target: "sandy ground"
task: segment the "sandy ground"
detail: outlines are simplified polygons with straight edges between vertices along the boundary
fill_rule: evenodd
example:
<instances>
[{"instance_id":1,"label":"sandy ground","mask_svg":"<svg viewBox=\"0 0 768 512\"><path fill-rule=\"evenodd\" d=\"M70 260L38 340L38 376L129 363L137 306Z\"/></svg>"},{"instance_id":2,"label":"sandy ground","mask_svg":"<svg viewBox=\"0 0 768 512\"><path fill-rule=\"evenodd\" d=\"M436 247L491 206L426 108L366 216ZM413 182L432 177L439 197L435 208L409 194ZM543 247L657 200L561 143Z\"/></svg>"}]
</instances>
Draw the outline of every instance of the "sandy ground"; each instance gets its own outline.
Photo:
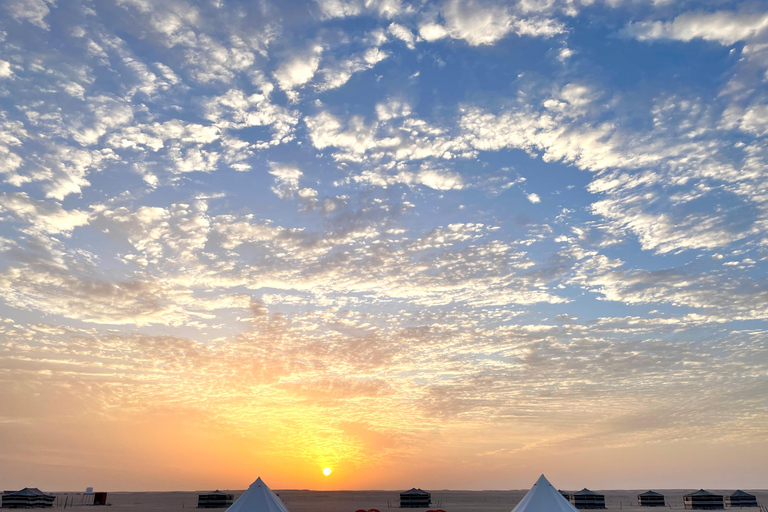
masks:
<instances>
[{"instance_id":1,"label":"sandy ground","mask_svg":"<svg viewBox=\"0 0 768 512\"><path fill-rule=\"evenodd\" d=\"M316 491L276 490L290 512L354 512L360 509L366 510L375 509L384 512L389 508L396 509L399 504L399 491ZM442 509L448 512L510 512L528 490L508 491L432 491L432 509ZM177 512L182 509L196 509L198 492L113 492L108 495L109 508L104 508L101 512ZM636 512L648 512L661 509L637 507L637 494L648 490L594 490L605 494L607 510L630 510ZM683 495L696 489L676 490L654 490L665 495L669 509L683 510ZM768 490L744 490L757 496L761 505L768 505ZM90 507L74 506L72 512L94 512ZM729 495L734 489L726 490L708 489L709 491ZM409 512L424 512L428 509L403 509ZM746 508L743 512L760 512L757 508ZM69 497L70 502L78 503L80 497ZM237 499L243 491L231 491ZM63 505L64 499L60 497L59 502ZM209 509L213 511L224 509Z\"/></svg>"}]
</instances>

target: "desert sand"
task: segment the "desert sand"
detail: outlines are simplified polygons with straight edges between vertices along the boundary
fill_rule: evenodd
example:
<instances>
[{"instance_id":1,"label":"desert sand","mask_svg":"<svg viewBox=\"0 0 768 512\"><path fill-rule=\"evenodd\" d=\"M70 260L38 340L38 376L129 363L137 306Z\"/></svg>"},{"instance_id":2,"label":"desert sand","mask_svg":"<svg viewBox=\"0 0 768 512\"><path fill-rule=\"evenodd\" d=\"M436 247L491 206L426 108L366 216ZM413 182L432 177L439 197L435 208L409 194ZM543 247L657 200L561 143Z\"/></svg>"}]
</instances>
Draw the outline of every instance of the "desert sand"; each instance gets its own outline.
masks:
<instances>
[{"instance_id":1,"label":"desert sand","mask_svg":"<svg viewBox=\"0 0 768 512\"><path fill-rule=\"evenodd\" d=\"M290 512L351 512L374 509L384 512L389 508L396 509L399 504L399 491L332 491L274 490L280 497ZM526 493L526 489L507 491L483 491L429 490L432 495L432 509L442 509L448 512L510 512ZM108 507L101 512L178 512L183 509L196 509L198 492L110 492L108 496ZM609 490L591 489L605 494L607 510L618 511L651 512L664 510L637 506L637 494L649 489L629 490ZM683 510L683 495L696 489L672 490L652 489L665 495L669 509ZM757 496L758 502L764 505L768 504L768 490L758 490L742 489ZM72 512L93 512L92 507L74 506ZM728 495L736 489L706 489L712 492ZM402 509L411 512L424 512L428 509ZM237 499L243 491L230 491ZM744 511L760 512L755 508L748 508ZM208 509L212 512L226 509Z\"/></svg>"}]
</instances>

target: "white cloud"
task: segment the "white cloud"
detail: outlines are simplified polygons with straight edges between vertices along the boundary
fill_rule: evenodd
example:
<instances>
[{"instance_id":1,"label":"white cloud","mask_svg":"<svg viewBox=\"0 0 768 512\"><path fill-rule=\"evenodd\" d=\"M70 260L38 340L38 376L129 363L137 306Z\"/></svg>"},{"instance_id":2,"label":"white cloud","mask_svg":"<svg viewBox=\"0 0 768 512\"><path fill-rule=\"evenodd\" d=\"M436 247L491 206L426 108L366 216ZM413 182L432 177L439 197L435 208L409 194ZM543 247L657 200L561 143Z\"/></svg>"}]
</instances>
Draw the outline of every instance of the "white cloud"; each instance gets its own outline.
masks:
<instances>
[{"instance_id":1,"label":"white cloud","mask_svg":"<svg viewBox=\"0 0 768 512\"><path fill-rule=\"evenodd\" d=\"M415 49L415 37L411 31L407 28L403 26L393 22L388 27L387 31L395 37L403 41L409 49Z\"/></svg>"},{"instance_id":2,"label":"white cloud","mask_svg":"<svg viewBox=\"0 0 768 512\"><path fill-rule=\"evenodd\" d=\"M280 65L274 74L279 86L294 100L297 96L293 89L299 86L303 86L312 80L318 68L323 50L322 46L315 46L309 54L294 57Z\"/></svg>"},{"instance_id":3,"label":"white cloud","mask_svg":"<svg viewBox=\"0 0 768 512\"><path fill-rule=\"evenodd\" d=\"M492 44L504 37L512 30L513 19L508 10L500 6L483 4L476 0L449 0L443 9L443 14L445 18L447 28L452 37L465 40L472 46Z\"/></svg>"},{"instance_id":4,"label":"white cloud","mask_svg":"<svg viewBox=\"0 0 768 512\"><path fill-rule=\"evenodd\" d=\"M338 18L359 16L365 12L371 12L388 19L392 18L400 14L404 9L400 0L316 0L322 15L325 18Z\"/></svg>"},{"instance_id":5,"label":"white cloud","mask_svg":"<svg viewBox=\"0 0 768 512\"><path fill-rule=\"evenodd\" d=\"M531 193L526 196L529 201L530 202L534 204L539 203L542 201L538 195L539 194Z\"/></svg>"},{"instance_id":6,"label":"white cloud","mask_svg":"<svg viewBox=\"0 0 768 512\"><path fill-rule=\"evenodd\" d=\"M762 104L756 104L745 108L740 108L735 105L730 106L723 112L722 123L724 128L729 129L737 128L741 131L759 136L763 136L768 135L768 105Z\"/></svg>"},{"instance_id":7,"label":"white cloud","mask_svg":"<svg viewBox=\"0 0 768 512\"><path fill-rule=\"evenodd\" d=\"M557 57L561 62L565 62L566 61L573 56L575 52L570 48L566 47L563 47L558 53L558 57Z\"/></svg>"},{"instance_id":8,"label":"white cloud","mask_svg":"<svg viewBox=\"0 0 768 512\"><path fill-rule=\"evenodd\" d=\"M88 214L78 210L66 210L58 203L30 198L26 193L18 192L16 193L3 193L0 197L0 211L8 212L28 223L32 231L48 234L70 233L75 227L86 225L88 221Z\"/></svg>"},{"instance_id":9,"label":"white cloud","mask_svg":"<svg viewBox=\"0 0 768 512\"><path fill-rule=\"evenodd\" d=\"M287 199L293 197L299 190L299 180L303 173L297 168L280 164L271 163L269 173L275 177L275 186L272 187L273 192L283 199Z\"/></svg>"},{"instance_id":10,"label":"white cloud","mask_svg":"<svg viewBox=\"0 0 768 512\"><path fill-rule=\"evenodd\" d=\"M377 64L387 58L389 54L377 47L373 47L358 55L353 56L330 67L322 69L318 73L322 78L316 85L317 90L321 92L337 88L343 85L355 74L372 68Z\"/></svg>"},{"instance_id":11,"label":"white cloud","mask_svg":"<svg viewBox=\"0 0 768 512\"><path fill-rule=\"evenodd\" d=\"M103 95L89 99L88 104L90 119L84 119L80 120L70 127L71 137L77 142L84 146L92 146L97 144L100 138L113 129L130 123L133 119L133 108L128 102Z\"/></svg>"},{"instance_id":12,"label":"white cloud","mask_svg":"<svg viewBox=\"0 0 768 512\"><path fill-rule=\"evenodd\" d=\"M388 101L376 104L376 111L378 119L382 121L388 121L392 119L409 116L411 113L411 108L408 103L394 99L389 99Z\"/></svg>"},{"instance_id":13,"label":"white cloud","mask_svg":"<svg viewBox=\"0 0 768 512\"><path fill-rule=\"evenodd\" d=\"M299 120L299 112L276 104L270 100L270 95L274 86L267 82L260 82L262 92L253 94L249 96L239 89L232 89L220 96L212 98L204 104L206 111L205 117L218 126L228 129L239 129L252 126L269 126L272 130L272 138L268 141L255 143L260 147L275 145L293 140L295 128Z\"/></svg>"},{"instance_id":14,"label":"white cloud","mask_svg":"<svg viewBox=\"0 0 768 512\"><path fill-rule=\"evenodd\" d=\"M310 132L310 140L317 149L334 148L338 150L331 156L340 161L370 161L391 160L404 162L432 158L447 160L454 158L468 158L476 154L462 137L453 138L442 128L433 126L422 120L408 117L398 118L396 125L385 122L373 121L367 124L361 116L353 116L344 122L329 112L323 111L316 115L307 117L305 121ZM393 121L394 115L383 107L376 112Z\"/></svg>"},{"instance_id":15,"label":"white cloud","mask_svg":"<svg viewBox=\"0 0 768 512\"><path fill-rule=\"evenodd\" d=\"M403 184L409 186L422 185L437 190L445 191L450 190L460 190L466 187L463 179L460 174L442 169L423 168L417 171L400 171L394 174L389 174L384 171L364 171L352 178L355 182L362 183L367 183L375 186L386 187L398 184Z\"/></svg>"},{"instance_id":16,"label":"white cloud","mask_svg":"<svg viewBox=\"0 0 768 512\"><path fill-rule=\"evenodd\" d=\"M419 27L419 35L425 40L430 42L441 39L448 36L448 32L445 27L439 24L435 23L425 23Z\"/></svg>"},{"instance_id":17,"label":"white cloud","mask_svg":"<svg viewBox=\"0 0 768 512\"><path fill-rule=\"evenodd\" d=\"M50 12L48 4L54 5L53 1L47 2L43 0L9 0L5 6L13 18L18 21L26 21L40 28L47 30L50 28L45 19Z\"/></svg>"},{"instance_id":18,"label":"white cloud","mask_svg":"<svg viewBox=\"0 0 768 512\"><path fill-rule=\"evenodd\" d=\"M84 100L85 88L81 85L75 82L69 82L62 85L62 89L70 95L79 99Z\"/></svg>"},{"instance_id":19,"label":"white cloud","mask_svg":"<svg viewBox=\"0 0 768 512\"><path fill-rule=\"evenodd\" d=\"M556 20L548 18L540 18L518 17L509 7L482 0L448 0L442 8L442 14L446 24L441 25L432 21L424 23L419 27L419 33L422 38L428 41L434 41L449 36L455 39L462 39L472 46L491 45L502 39L511 33L536 37L551 37L564 31L564 26Z\"/></svg>"},{"instance_id":20,"label":"white cloud","mask_svg":"<svg viewBox=\"0 0 768 512\"><path fill-rule=\"evenodd\" d=\"M87 178L89 172L100 168L104 162L114 159L115 155L108 151L92 151L79 149L67 146L53 146L40 162L40 169L31 176L36 181L45 181L43 188L46 193L46 197L61 200L71 194L79 194L83 188L91 185Z\"/></svg>"},{"instance_id":21,"label":"white cloud","mask_svg":"<svg viewBox=\"0 0 768 512\"><path fill-rule=\"evenodd\" d=\"M720 11L712 13L694 12L681 14L673 20L668 22L656 21L647 21L629 24L624 31L630 36L642 40L670 39L674 40L687 41L699 38L709 41L714 41L724 45L730 45L740 41L747 40L765 31L768 27L768 13L755 13L724 11Z\"/></svg>"},{"instance_id":22,"label":"white cloud","mask_svg":"<svg viewBox=\"0 0 768 512\"><path fill-rule=\"evenodd\" d=\"M0 58L0 79L10 78L13 74L10 64L8 61L2 60Z\"/></svg>"}]
</instances>

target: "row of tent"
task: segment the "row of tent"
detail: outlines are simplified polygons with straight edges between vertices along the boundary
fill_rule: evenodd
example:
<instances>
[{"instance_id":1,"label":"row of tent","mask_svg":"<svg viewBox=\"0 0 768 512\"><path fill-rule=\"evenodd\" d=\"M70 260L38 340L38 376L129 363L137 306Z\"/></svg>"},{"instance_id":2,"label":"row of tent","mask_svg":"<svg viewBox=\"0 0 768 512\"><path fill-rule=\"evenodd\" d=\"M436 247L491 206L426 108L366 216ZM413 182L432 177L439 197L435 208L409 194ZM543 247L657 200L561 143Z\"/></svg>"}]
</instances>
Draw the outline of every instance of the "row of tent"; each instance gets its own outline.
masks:
<instances>
[{"instance_id":1,"label":"row of tent","mask_svg":"<svg viewBox=\"0 0 768 512\"><path fill-rule=\"evenodd\" d=\"M727 507L758 507L756 496L739 490L728 496L714 494L702 489L692 493L684 495L684 505L686 509L710 510L723 509ZM561 495L578 509L582 510L589 509L605 509L605 496L585 488L580 491L573 493L558 491ZM664 495L650 490L637 496L639 506L660 507L667 506Z\"/></svg>"},{"instance_id":2,"label":"row of tent","mask_svg":"<svg viewBox=\"0 0 768 512\"><path fill-rule=\"evenodd\" d=\"M576 493L568 493L556 490L542 474L539 479L512 512L575 512L581 509L605 509L604 495L585 489ZM757 507L758 503L755 496L739 490L724 499L723 495L714 494L702 489L684 496L684 504L686 509L712 510L717 509L723 509L725 504L732 507ZM650 491L638 495L638 506L666 506L665 499L662 494Z\"/></svg>"},{"instance_id":3,"label":"row of tent","mask_svg":"<svg viewBox=\"0 0 768 512\"><path fill-rule=\"evenodd\" d=\"M545 476L541 475L537 481L511 512L576 512L580 510L573 504L581 502L574 497L592 497L583 501L595 503L598 496L602 498L602 508L605 508L604 496L587 489L567 495L555 489ZM228 508L227 512L288 512L281 499L259 478ZM723 497L701 490L684 496L686 508L722 509ZM730 506L758 506L755 497L742 491L737 491L728 497ZM656 506L664 506L664 495L652 491L638 495L638 505L653 503ZM420 495L425 503L431 499L429 493L420 489L412 489L400 494L410 498ZM716 507L718 497L721 505ZM221 495L232 497L216 491Z\"/></svg>"},{"instance_id":4,"label":"row of tent","mask_svg":"<svg viewBox=\"0 0 768 512\"><path fill-rule=\"evenodd\" d=\"M570 499L576 496L591 496L593 502L597 501L597 496L602 497L602 508L605 508L604 496L586 489L568 496L569 499L565 499L564 493L555 489L543 474L511 512L579 512ZM227 510L227 512L289 512L278 496L259 477ZM21 491L3 493L2 508L14 508L51 507L56 496L47 494L35 488L26 488ZM685 496L684 500L687 508L723 509L723 496L701 490ZM752 501L757 505L753 495L738 491L729 497L731 506L751 506ZM214 502L231 502L233 495L218 491L206 495ZM664 500L663 495L649 491L638 496L639 501L643 496ZM427 495L426 491L411 489ZM696 508L695 502L702 506Z\"/></svg>"},{"instance_id":5,"label":"row of tent","mask_svg":"<svg viewBox=\"0 0 768 512\"><path fill-rule=\"evenodd\" d=\"M2 508L20 508L24 509L37 508L52 508L58 496L46 493L36 488L31 488L27 487L18 491L4 491L2 495ZM107 492L92 492L92 488L88 488L85 494L80 495L80 505L106 505L107 497ZM60 499L64 499L65 508L70 499L74 506L75 495L65 497L59 496Z\"/></svg>"}]
</instances>

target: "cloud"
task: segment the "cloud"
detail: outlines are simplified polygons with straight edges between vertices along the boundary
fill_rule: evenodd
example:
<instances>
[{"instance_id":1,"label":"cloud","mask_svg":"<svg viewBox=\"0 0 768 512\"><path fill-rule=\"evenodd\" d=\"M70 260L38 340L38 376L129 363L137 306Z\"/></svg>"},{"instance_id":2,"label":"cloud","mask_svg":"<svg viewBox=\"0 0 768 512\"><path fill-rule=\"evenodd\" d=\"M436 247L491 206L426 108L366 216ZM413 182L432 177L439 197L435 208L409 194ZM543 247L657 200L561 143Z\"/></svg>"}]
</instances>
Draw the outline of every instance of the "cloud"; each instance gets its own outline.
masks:
<instances>
[{"instance_id":1,"label":"cloud","mask_svg":"<svg viewBox=\"0 0 768 512\"><path fill-rule=\"evenodd\" d=\"M564 31L564 26L554 19L540 18L518 17L507 7L480 0L448 0L444 5L441 11L445 21L444 26L433 21L423 23L419 28L419 33L422 38L428 41L434 41L447 36L464 40L471 46L491 45L502 39L511 33L535 37L551 37Z\"/></svg>"},{"instance_id":2,"label":"cloud","mask_svg":"<svg viewBox=\"0 0 768 512\"><path fill-rule=\"evenodd\" d=\"M377 47L372 47L358 55L355 55L346 60L339 62L332 66L322 69L317 73L323 78L315 85L318 91L322 92L340 87L349 81L352 75L372 68L377 64L387 58L389 54Z\"/></svg>"},{"instance_id":3,"label":"cloud","mask_svg":"<svg viewBox=\"0 0 768 512\"><path fill-rule=\"evenodd\" d=\"M764 104L755 104L745 108L740 108L736 105L732 105L723 112L723 117L722 121L724 128L729 129L737 128L743 132L749 133L758 136L763 136L768 135L768 105Z\"/></svg>"},{"instance_id":4,"label":"cloud","mask_svg":"<svg viewBox=\"0 0 768 512\"><path fill-rule=\"evenodd\" d=\"M272 163L269 173L275 177L275 185L272 189L277 195L283 199L287 199L295 195L299 190L299 180L303 174L298 168Z\"/></svg>"},{"instance_id":5,"label":"cloud","mask_svg":"<svg viewBox=\"0 0 768 512\"><path fill-rule=\"evenodd\" d=\"M407 28L403 26L393 22L388 26L387 30L391 35L400 40L404 42L409 49L415 49L415 37L411 31Z\"/></svg>"},{"instance_id":6,"label":"cloud","mask_svg":"<svg viewBox=\"0 0 768 512\"><path fill-rule=\"evenodd\" d=\"M396 174L388 174L384 172L376 171L364 171L359 175L352 177L353 181L383 187L391 186L397 184L402 184L410 186L421 185L437 190L460 190L466 187L463 179L460 174L440 169L423 168L417 171L401 171Z\"/></svg>"},{"instance_id":7,"label":"cloud","mask_svg":"<svg viewBox=\"0 0 768 512\"><path fill-rule=\"evenodd\" d=\"M8 61L2 60L0 58L0 78L5 79L6 79L12 76L13 74L10 64Z\"/></svg>"},{"instance_id":8,"label":"cloud","mask_svg":"<svg viewBox=\"0 0 768 512\"><path fill-rule=\"evenodd\" d=\"M642 41L665 39L687 41L698 39L717 42L724 45L731 45L739 41L748 40L768 29L768 13L755 13L724 11L719 11L712 13L696 12L684 13L667 22L657 21L647 21L628 24L624 31L627 35Z\"/></svg>"},{"instance_id":9,"label":"cloud","mask_svg":"<svg viewBox=\"0 0 768 512\"><path fill-rule=\"evenodd\" d=\"M45 19L50 12L49 4L54 5L54 1L34 0L12 0L5 4L6 9L16 21L27 21L36 26L45 30L51 29Z\"/></svg>"},{"instance_id":10,"label":"cloud","mask_svg":"<svg viewBox=\"0 0 768 512\"><path fill-rule=\"evenodd\" d=\"M382 121L374 120L367 124L361 116L354 116L344 120L326 111L305 118L311 142L318 149L334 148L338 150L332 154L334 160L355 162L391 160L402 162L434 158L448 160L455 158L469 158L475 154L462 138L451 137L447 130L430 124L423 120L406 116L407 108L403 107L399 113L386 106L382 106L376 110Z\"/></svg>"},{"instance_id":11,"label":"cloud","mask_svg":"<svg viewBox=\"0 0 768 512\"><path fill-rule=\"evenodd\" d=\"M744 268L729 267L726 271L692 272L691 265L653 270L637 270L622 268L624 263L596 255L581 262L572 281L577 282L608 300L632 304L666 303L680 307L692 307L710 322L727 322L736 319L763 319L768 315L768 309L759 305L762 298L767 293L765 280L743 280ZM749 283L742 286L741 282Z\"/></svg>"},{"instance_id":12,"label":"cloud","mask_svg":"<svg viewBox=\"0 0 768 512\"><path fill-rule=\"evenodd\" d=\"M448 36L449 34L446 28L439 24L435 23L425 23L419 27L419 35L425 40L430 42L438 40Z\"/></svg>"},{"instance_id":13,"label":"cloud","mask_svg":"<svg viewBox=\"0 0 768 512\"><path fill-rule=\"evenodd\" d=\"M324 18L339 18L359 16L364 13L374 13L379 16L387 19L392 18L402 13L404 9L400 0L316 0L321 13Z\"/></svg>"},{"instance_id":14,"label":"cloud","mask_svg":"<svg viewBox=\"0 0 768 512\"><path fill-rule=\"evenodd\" d=\"M274 73L274 76L278 84L294 101L298 97L293 89L299 86L303 86L312 80L319 66L323 47L315 45L308 54L294 57L282 63Z\"/></svg>"},{"instance_id":15,"label":"cloud","mask_svg":"<svg viewBox=\"0 0 768 512\"><path fill-rule=\"evenodd\" d=\"M0 197L0 210L10 213L28 223L32 231L48 234L55 234L71 232L75 227L82 226L88 223L88 213L76 210L65 211L59 203L33 199L23 192L3 193Z\"/></svg>"},{"instance_id":16,"label":"cloud","mask_svg":"<svg viewBox=\"0 0 768 512\"><path fill-rule=\"evenodd\" d=\"M589 1L531 0L505 4L480 0L419 4L394 1L318 1L302 14L277 4L120 0L116 11L100 3L5 2L0 94L14 104L0 114L0 215L2 219L0 297L7 318L0 318L0 438L23 447L24 435L49 441L32 455L36 463L62 468L83 454L68 441L86 442L66 428L101 432L93 453L114 454L148 424L154 425L136 456L157 469L139 487L168 478L167 460L184 461L191 442L168 443L158 432L231 440L232 446L269 430L281 440L260 447L265 457L311 468L319 460L386 462L423 450L437 454L437 466L452 467L459 456L485 482L502 468L529 466L555 453L583 469L584 450L664 448L700 441L739 449L764 435L768 284L764 278L768 240L766 53L761 12L695 12L659 19L669 6L628 4L588 23L578 13ZM656 76L653 57L632 71L649 77L630 86L610 65L595 73L594 36L618 26L640 39L706 40L743 46L698 56L724 72L689 88L695 68ZM595 405L588 422L577 422L583 402ZM526 35L543 39L523 46L505 43ZM418 404L418 408L393 410L392 402ZM471 71L481 82L453 79ZM571 24L586 37L566 37ZM417 43L445 41L414 52ZM62 20L79 20L61 31Z\"/></svg>"}]
</instances>

